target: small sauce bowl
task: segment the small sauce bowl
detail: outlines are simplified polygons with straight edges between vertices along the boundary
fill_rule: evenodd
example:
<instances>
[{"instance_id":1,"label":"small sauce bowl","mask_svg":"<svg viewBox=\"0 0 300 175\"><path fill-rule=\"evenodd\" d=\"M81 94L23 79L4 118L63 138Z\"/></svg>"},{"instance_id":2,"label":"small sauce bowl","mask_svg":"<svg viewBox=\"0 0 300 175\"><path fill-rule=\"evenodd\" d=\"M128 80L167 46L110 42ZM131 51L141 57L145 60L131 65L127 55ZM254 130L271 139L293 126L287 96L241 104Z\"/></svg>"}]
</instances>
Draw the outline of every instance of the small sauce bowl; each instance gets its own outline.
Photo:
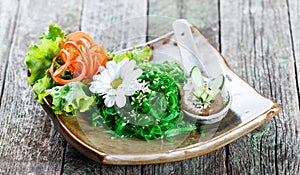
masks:
<instances>
[{"instance_id":1,"label":"small sauce bowl","mask_svg":"<svg viewBox=\"0 0 300 175\"><path fill-rule=\"evenodd\" d=\"M227 114L230 108L232 101L232 97L229 91L228 91L225 86L216 96L208 107L201 106L201 102L193 95L193 89L192 84L189 80L185 86L184 86L182 94L182 109L184 113L185 114L190 117L191 117L198 120L196 121L203 124L212 124L218 122L224 118Z\"/></svg>"}]
</instances>

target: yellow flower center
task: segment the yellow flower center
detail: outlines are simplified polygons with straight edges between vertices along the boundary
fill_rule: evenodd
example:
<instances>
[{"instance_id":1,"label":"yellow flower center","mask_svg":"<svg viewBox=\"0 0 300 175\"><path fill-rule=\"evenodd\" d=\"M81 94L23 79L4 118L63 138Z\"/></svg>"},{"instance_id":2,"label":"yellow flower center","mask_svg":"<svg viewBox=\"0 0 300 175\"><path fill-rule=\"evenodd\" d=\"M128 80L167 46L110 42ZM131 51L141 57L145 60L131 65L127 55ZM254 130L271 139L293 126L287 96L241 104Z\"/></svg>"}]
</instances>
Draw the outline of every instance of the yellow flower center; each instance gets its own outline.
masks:
<instances>
[{"instance_id":1,"label":"yellow flower center","mask_svg":"<svg viewBox=\"0 0 300 175\"><path fill-rule=\"evenodd\" d=\"M122 84L122 79L117 79L111 82L111 86L113 89L117 89L119 86L120 85Z\"/></svg>"}]
</instances>

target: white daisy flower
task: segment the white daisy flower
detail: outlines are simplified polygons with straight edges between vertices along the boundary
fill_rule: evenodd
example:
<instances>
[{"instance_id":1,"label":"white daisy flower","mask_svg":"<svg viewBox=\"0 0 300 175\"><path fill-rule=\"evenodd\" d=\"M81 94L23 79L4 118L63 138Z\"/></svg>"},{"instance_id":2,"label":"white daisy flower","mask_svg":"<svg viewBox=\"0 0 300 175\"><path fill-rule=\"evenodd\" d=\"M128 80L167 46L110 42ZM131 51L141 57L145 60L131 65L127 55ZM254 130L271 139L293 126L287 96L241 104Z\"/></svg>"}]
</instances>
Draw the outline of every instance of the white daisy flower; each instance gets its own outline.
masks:
<instances>
[{"instance_id":1,"label":"white daisy flower","mask_svg":"<svg viewBox=\"0 0 300 175\"><path fill-rule=\"evenodd\" d=\"M89 88L91 92L101 94L99 95L104 95L104 102L107 107L112 107L115 103L120 108L124 107L126 103L126 97L124 96L129 96L133 95L136 91L141 89L141 84L136 80L142 74L142 70L138 69L134 70L136 63L134 60L129 60L126 58L121 61L117 63L112 61L107 62L106 67L100 66L100 75L94 75L91 84L90 88Z\"/></svg>"}]
</instances>

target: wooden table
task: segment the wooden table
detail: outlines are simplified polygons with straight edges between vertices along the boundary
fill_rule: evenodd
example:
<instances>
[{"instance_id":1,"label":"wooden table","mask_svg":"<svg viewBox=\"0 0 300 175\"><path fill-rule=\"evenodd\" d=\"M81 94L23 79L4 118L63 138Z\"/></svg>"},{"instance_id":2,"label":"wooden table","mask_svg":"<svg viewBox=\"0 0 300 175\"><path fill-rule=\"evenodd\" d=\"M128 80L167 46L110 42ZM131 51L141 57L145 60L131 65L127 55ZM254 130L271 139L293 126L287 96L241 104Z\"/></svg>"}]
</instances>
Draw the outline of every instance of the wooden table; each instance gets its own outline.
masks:
<instances>
[{"instance_id":1,"label":"wooden table","mask_svg":"<svg viewBox=\"0 0 300 175\"><path fill-rule=\"evenodd\" d=\"M0 174L103 174L107 175L126 174L231 174L300 174L300 139L299 135L300 121L299 117L300 49L300 0L147 0L103 0L99 1L77 0L1 0L0 5L0 57L1 61L0 70ZM65 141L52 125L49 118L38 103L33 100L34 96L28 83L24 61L28 46L36 40L51 22L59 25L68 33L81 30L91 33L100 44L102 36L98 35L101 31L118 22L138 17L144 16L144 36L139 42L144 42L151 37L168 32L167 22L153 27L156 20L161 18L146 17L146 15L165 16L170 23L177 18L185 18L200 28L217 49L225 56L232 69L264 95L278 102L284 110L264 127L252 132L217 151L198 157L178 162L152 165L126 166L114 166L97 163L84 157ZM125 39L130 32L127 27L120 26L119 37Z\"/></svg>"}]
</instances>

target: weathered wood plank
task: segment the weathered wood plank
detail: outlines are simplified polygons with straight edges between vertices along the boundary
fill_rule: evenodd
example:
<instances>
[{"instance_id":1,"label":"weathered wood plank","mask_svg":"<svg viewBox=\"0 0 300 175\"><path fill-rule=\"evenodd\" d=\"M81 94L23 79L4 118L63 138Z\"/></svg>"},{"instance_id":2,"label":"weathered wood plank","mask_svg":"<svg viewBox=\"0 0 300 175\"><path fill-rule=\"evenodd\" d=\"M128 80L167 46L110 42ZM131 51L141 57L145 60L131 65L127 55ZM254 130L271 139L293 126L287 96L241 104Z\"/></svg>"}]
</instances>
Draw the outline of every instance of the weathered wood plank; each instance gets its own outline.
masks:
<instances>
[{"instance_id":1,"label":"weathered wood plank","mask_svg":"<svg viewBox=\"0 0 300 175\"><path fill-rule=\"evenodd\" d=\"M0 26L2 26L0 29L0 42L2 46L0 49L0 60L2 64L1 63L0 70L0 94L2 94L3 87L5 75L6 75L6 67L9 55L11 48L11 44L13 39L13 35L15 27L16 20L18 12L18 7L19 3L16 1L1 1L0 4ZM2 98L1 95L0 98Z\"/></svg>"},{"instance_id":2,"label":"weathered wood plank","mask_svg":"<svg viewBox=\"0 0 300 175\"><path fill-rule=\"evenodd\" d=\"M300 35L300 23L299 25L300 13L299 11L300 7L300 2L296 0L289 0L287 1L288 5L289 15L291 27L291 32L292 36L294 59L295 63L294 64L296 67L296 73L298 89L298 99L300 100L300 58L300 39L299 41ZM298 128L300 128L300 116L298 116Z\"/></svg>"},{"instance_id":3,"label":"weathered wood plank","mask_svg":"<svg viewBox=\"0 0 300 175\"><path fill-rule=\"evenodd\" d=\"M175 1L154 1L150 0L149 3L149 15L154 16L152 21L150 16L148 32L150 35L150 40L158 36L166 33L172 30L172 22L176 19L181 18L185 18L191 23L199 27L206 37L211 41L214 46L218 48L219 44L218 4L217 0L212 1L208 0L191 0L183 1L179 0ZM223 148L208 154L183 161L179 162L162 164L156 165L151 165L143 166L143 174L226 174L225 161L225 152ZM158 24L161 23L161 26Z\"/></svg>"},{"instance_id":4,"label":"weathered wood plank","mask_svg":"<svg viewBox=\"0 0 300 175\"><path fill-rule=\"evenodd\" d=\"M276 117L269 122L269 126L260 132L253 132L229 145L229 171L233 174L299 174L299 137L297 127L297 118L299 114L296 86L295 73L291 39L288 17L288 11L286 1L275 0L259 0L255 1L249 0L245 1L225 0L220 3L221 19L221 36L222 52L228 60L233 69L244 78L264 95L277 101L283 107L283 111Z\"/></svg>"},{"instance_id":5,"label":"weathered wood plank","mask_svg":"<svg viewBox=\"0 0 300 175\"><path fill-rule=\"evenodd\" d=\"M157 37L172 31L172 24L174 20L182 18L188 19L190 23L194 24L201 29L201 30L208 38L213 45L218 48L219 36L218 38L219 33L218 14L218 1L216 0L211 1L207 0L175 0L177 1L171 0L166 0L162 1L156 0L149 0L149 12L148 31L149 39L153 39Z\"/></svg>"},{"instance_id":6,"label":"weathered wood plank","mask_svg":"<svg viewBox=\"0 0 300 175\"><path fill-rule=\"evenodd\" d=\"M172 31L172 22L176 19L177 19L181 18L182 2L179 1L181 0L163 0L165 1L157 0L148 0L149 7L148 8L148 16L149 14L148 21L147 38L148 40L152 40L171 31Z\"/></svg>"},{"instance_id":7,"label":"weathered wood plank","mask_svg":"<svg viewBox=\"0 0 300 175\"><path fill-rule=\"evenodd\" d=\"M68 31L76 29L72 26L78 27L80 7L75 0L68 1L68 3L62 3L58 0L51 1L27 0L17 2L15 1L1 1L1 13L6 18L1 18L0 23L7 23L6 20L11 20L12 24L16 19L16 25L11 24L6 27L13 32L13 41L10 47L9 38L12 34L8 32L7 39L4 43L7 44L6 48L11 47L9 54L1 51L3 62L8 61L3 93L0 109L0 134L0 172L6 174L60 174L62 166L62 156L64 148L64 141L52 126L50 121L46 114L38 103L33 101L34 95L31 91L31 88L27 82L27 73L25 68L24 59L29 45L34 42L37 42L38 37L45 31L50 23L56 23L60 25ZM11 10L9 16L6 10ZM14 16L18 7L17 16ZM1 39L4 34L1 32Z\"/></svg>"},{"instance_id":8,"label":"weathered wood plank","mask_svg":"<svg viewBox=\"0 0 300 175\"><path fill-rule=\"evenodd\" d=\"M146 39L146 35L147 19L146 15L147 11L147 0L128 0L124 1L119 0L115 1L84 1L80 27L83 31L87 32L93 36L98 43L104 43L108 50L115 51L129 47L133 44L145 43ZM72 147L68 145L66 149L64 167L64 174L102 174L106 175L129 174L141 174L141 166L115 166L102 164L94 162L81 155Z\"/></svg>"},{"instance_id":9,"label":"weathered wood plank","mask_svg":"<svg viewBox=\"0 0 300 175\"><path fill-rule=\"evenodd\" d=\"M182 18L188 19L190 23L195 24L203 33L216 48L219 49L219 32L220 28L219 23L219 17L218 0L187 0L183 2Z\"/></svg>"},{"instance_id":10,"label":"weathered wood plank","mask_svg":"<svg viewBox=\"0 0 300 175\"><path fill-rule=\"evenodd\" d=\"M147 1L145 0L140 1L136 0L133 1L127 0L124 1L118 0L116 1L87 2L84 3L82 16L81 29L93 35L96 41L100 43L104 43L110 51L115 51L127 48L132 46L132 44L139 44L145 42L146 35L147 21Z\"/></svg>"}]
</instances>

